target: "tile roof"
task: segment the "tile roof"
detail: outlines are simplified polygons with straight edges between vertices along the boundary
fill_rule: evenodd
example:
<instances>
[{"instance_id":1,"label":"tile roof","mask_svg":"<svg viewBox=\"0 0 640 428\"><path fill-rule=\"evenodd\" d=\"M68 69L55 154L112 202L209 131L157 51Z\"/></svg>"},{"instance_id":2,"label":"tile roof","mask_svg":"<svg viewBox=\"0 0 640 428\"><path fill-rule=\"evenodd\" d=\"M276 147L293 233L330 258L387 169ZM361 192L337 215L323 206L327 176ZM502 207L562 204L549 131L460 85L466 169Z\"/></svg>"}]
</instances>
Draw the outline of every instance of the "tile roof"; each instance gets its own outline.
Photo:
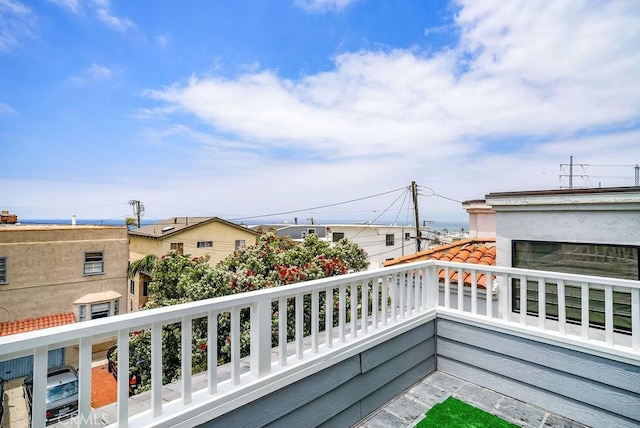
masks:
<instances>
[{"instance_id":1,"label":"tile roof","mask_svg":"<svg viewBox=\"0 0 640 428\"><path fill-rule=\"evenodd\" d=\"M413 262L429 260L434 260L449 261L461 263L470 263L491 266L495 266L496 249L495 244L495 238L472 238L421 251L417 253L386 261L382 264L386 267ZM477 274L477 283L480 288L486 288L486 275L482 274ZM450 271L450 283L458 283L458 271ZM470 274L465 272L463 280L465 285L471 285L472 280ZM445 272L442 268L439 272L440 281L445 279Z\"/></svg>"},{"instance_id":2,"label":"tile roof","mask_svg":"<svg viewBox=\"0 0 640 428\"><path fill-rule=\"evenodd\" d=\"M76 321L74 313L63 313L16 321L0 323L0 337L37 330L68 324L75 323Z\"/></svg>"}]
</instances>

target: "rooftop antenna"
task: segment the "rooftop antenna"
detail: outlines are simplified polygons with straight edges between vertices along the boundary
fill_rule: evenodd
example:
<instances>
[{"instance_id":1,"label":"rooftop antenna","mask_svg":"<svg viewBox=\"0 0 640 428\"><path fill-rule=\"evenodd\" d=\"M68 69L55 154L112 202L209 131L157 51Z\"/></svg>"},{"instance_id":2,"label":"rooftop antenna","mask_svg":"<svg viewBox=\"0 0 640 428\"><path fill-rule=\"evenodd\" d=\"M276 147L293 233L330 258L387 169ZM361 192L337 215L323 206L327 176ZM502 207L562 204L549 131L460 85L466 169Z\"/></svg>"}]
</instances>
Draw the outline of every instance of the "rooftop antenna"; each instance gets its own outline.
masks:
<instances>
[{"instance_id":1,"label":"rooftop antenna","mask_svg":"<svg viewBox=\"0 0 640 428\"><path fill-rule=\"evenodd\" d=\"M138 200L130 200L128 204L132 206L134 215L136 216L137 222L137 227L140 228L141 226L141 217L143 216L144 212L144 205Z\"/></svg>"}]
</instances>

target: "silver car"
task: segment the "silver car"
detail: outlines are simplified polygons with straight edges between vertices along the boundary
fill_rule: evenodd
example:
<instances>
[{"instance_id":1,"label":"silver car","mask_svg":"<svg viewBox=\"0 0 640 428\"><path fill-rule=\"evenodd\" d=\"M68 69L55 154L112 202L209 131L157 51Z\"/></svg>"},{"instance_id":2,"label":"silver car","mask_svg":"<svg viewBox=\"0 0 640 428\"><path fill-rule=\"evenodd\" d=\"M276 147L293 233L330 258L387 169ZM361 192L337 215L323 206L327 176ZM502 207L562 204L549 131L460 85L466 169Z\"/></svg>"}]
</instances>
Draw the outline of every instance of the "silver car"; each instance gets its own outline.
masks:
<instances>
[{"instance_id":1,"label":"silver car","mask_svg":"<svg viewBox=\"0 0 640 428\"><path fill-rule=\"evenodd\" d=\"M46 405L46 413L45 415L47 423L54 422L73 415L77 413L78 407L78 376L76 370L70 366L59 366L48 369ZM31 419L33 395L33 379L31 374L25 378L23 385L25 398L30 417Z\"/></svg>"}]
</instances>

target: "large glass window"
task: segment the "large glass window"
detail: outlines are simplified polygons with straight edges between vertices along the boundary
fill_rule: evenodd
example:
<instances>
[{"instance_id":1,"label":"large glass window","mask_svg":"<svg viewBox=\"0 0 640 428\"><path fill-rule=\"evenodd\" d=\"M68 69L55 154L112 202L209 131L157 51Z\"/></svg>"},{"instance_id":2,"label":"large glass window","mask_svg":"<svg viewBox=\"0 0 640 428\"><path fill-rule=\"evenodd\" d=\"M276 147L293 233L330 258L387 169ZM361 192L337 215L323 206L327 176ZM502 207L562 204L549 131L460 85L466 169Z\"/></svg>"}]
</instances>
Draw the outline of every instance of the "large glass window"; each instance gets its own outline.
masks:
<instances>
[{"instance_id":1,"label":"large glass window","mask_svg":"<svg viewBox=\"0 0 640 428\"><path fill-rule=\"evenodd\" d=\"M530 241L513 241L513 266L520 268L636 280L640 278L639 247L612 245ZM631 295L627 292L613 291L614 330L621 332L629 332L631 324ZM565 306L567 321L577 323L581 322L581 289L580 284L565 283ZM604 289L589 288L589 326L600 328L604 326L605 310ZM545 310L547 318L557 319L558 313L557 283L545 283ZM526 310L529 315L538 315L538 285L537 281L527 281L527 297ZM514 279L512 283L513 290L513 307L516 312L521 310L520 293L521 280Z\"/></svg>"},{"instance_id":2,"label":"large glass window","mask_svg":"<svg viewBox=\"0 0 640 428\"><path fill-rule=\"evenodd\" d=\"M7 258L5 257L0 257L0 283L6 283L7 281Z\"/></svg>"},{"instance_id":3,"label":"large glass window","mask_svg":"<svg viewBox=\"0 0 640 428\"><path fill-rule=\"evenodd\" d=\"M198 241L197 244L197 248L212 248L213 246L213 241Z\"/></svg>"},{"instance_id":4,"label":"large glass window","mask_svg":"<svg viewBox=\"0 0 640 428\"><path fill-rule=\"evenodd\" d=\"M86 252L84 255L84 274L87 275L100 274L104 273L104 259L103 252Z\"/></svg>"}]
</instances>

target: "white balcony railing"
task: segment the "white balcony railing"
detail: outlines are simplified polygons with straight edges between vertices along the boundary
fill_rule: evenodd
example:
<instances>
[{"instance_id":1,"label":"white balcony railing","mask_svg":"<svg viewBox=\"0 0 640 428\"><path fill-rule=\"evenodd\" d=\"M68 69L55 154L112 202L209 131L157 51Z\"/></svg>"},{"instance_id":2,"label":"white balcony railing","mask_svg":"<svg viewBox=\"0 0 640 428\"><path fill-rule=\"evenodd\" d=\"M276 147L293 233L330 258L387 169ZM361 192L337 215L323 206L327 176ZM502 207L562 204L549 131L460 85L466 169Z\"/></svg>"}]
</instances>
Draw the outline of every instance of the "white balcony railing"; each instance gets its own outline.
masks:
<instances>
[{"instance_id":1,"label":"white balcony railing","mask_svg":"<svg viewBox=\"0 0 640 428\"><path fill-rule=\"evenodd\" d=\"M640 359L640 282L518 269L432 261L427 261L261 290L213 299L117 316L0 338L0 361L34 354L34 394L32 427L44 427L47 350L70 346L79 346L79 416L74 420L81 426L91 423L91 370L92 342L107 337L116 337L118 345L118 391L116 424L121 427L169 424L195 425L212 419L321 370L438 316L447 317L518 335L582 350L610 358L637 364ZM148 410L135 414L130 405L128 390L129 340L132 331L151 330L151 386ZM180 398L169 402L163 400L162 369L162 327L174 323L182 324ZM192 322L201 318L207 319L208 367L215 367L206 373L207 383L205 389L194 388L192 376ZM231 315L231 355L229 380L219 380L217 362L217 318L223 312ZM251 320L249 370L241 364L240 345L240 312L248 308ZM590 295L604 295L601 321L598 325L590 324ZM287 343L286 314L289 298L295 301L294 342ZM620 329L617 325L619 315L614 308L614 293L627 299L625 328ZM566 315L567 289L578 292L579 312ZM272 350L272 311L275 306L278 317L278 346ZM515 303L530 300L533 292L536 308L535 313L517 310ZM320 296L336 296L336 300L324 298L326 318L320 327ZM514 285L530 283L529 291L524 287L514 296ZM550 291L556 312L548 311ZM478 282L487 282L490 292L479 286ZM309 310L304 309L305 296L311 303ZM305 327L310 328L310 336L302 337ZM334 302L338 309L334 317Z\"/></svg>"}]
</instances>

